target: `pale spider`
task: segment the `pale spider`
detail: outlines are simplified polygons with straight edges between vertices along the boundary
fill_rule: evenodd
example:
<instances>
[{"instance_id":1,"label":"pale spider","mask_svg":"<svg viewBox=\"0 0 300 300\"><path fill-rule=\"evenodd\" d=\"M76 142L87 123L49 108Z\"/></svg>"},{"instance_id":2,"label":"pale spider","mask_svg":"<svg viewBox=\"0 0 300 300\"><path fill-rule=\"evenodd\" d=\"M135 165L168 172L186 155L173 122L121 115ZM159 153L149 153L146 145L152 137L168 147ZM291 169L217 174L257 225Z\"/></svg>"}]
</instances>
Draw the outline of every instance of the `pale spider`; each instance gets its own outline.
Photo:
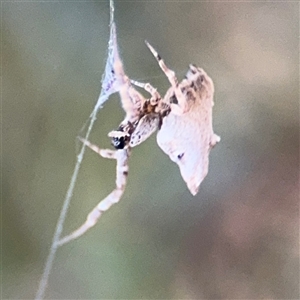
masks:
<instances>
[{"instance_id":1,"label":"pale spider","mask_svg":"<svg viewBox=\"0 0 300 300\"><path fill-rule=\"evenodd\" d=\"M125 189L128 173L128 161L131 149L144 141L158 129L157 142L159 146L179 167L183 178L192 194L196 195L200 184L207 174L208 170L208 157L211 149L221 138L213 133L212 122L212 114L214 87L212 80L203 70L191 64L184 80L179 83L174 72L169 69L153 47L147 41L146 44L156 59L160 67L167 77L171 85L163 99L155 88L148 83L142 83L130 80L124 72L123 66L116 49L116 57L111 71L114 83L117 87L126 116L119 126L117 130L111 132L107 135L112 138L112 144L117 150L102 149L86 140L78 138L94 151L103 157L116 160L116 188L90 212L85 223L69 235L63 238L58 242L59 246L68 242L80 236L97 223L101 215L121 199ZM132 86L134 85L144 88L152 97L146 99ZM114 41L117 50L116 37Z\"/></svg>"}]
</instances>

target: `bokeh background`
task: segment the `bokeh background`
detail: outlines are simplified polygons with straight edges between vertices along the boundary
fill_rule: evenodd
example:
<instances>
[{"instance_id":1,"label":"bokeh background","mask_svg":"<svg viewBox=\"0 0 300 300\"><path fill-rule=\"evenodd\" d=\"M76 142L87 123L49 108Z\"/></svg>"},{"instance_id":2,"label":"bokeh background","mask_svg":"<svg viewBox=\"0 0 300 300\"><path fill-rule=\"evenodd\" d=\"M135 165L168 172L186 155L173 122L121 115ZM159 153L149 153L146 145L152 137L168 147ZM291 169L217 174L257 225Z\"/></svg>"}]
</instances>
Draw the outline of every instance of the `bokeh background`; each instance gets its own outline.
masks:
<instances>
[{"instance_id":1,"label":"bokeh background","mask_svg":"<svg viewBox=\"0 0 300 300\"><path fill-rule=\"evenodd\" d=\"M210 154L210 170L196 197L190 195L176 165L158 148L154 136L133 151L127 188L122 201L103 216L98 225L84 236L58 250L46 294L46 299L299 299L299 2L257 2L119 1L115 1L115 13L120 51L128 75L134 79L151 82L163 95L168 87L168 83L143 41L148 39L181 79L191 62L204 68L215 82L214 130L223 138ZM100 92L100 82L105 63L109 33L109 1L13 1L1 2L3 136L2 177L2 299L30 299L34 297L48 252L57 220L76 160L78 149L76 138L91 112ZM114 187L115 162L101 158L87 149L79 175L64 232L68 233L83 222L88 212ZM111 147L106 133L116 128L124 115L118 97L114 94L99 113L90 141L105 147Z\"/></svg>"}]
</instances>

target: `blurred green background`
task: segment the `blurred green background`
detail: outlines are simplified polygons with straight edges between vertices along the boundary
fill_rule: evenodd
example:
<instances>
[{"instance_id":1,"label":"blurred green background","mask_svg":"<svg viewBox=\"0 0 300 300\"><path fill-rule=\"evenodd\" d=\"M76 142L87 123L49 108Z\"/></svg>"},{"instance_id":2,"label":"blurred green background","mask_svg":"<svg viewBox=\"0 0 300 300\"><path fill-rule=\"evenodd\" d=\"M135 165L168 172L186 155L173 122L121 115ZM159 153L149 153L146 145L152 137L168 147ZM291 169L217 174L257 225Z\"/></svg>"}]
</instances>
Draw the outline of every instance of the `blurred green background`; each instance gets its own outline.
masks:
<instances>
[{"instance_id":1,"label":"blurred green background","mask_svg":"<svg viewBox=\"0 0 300 300\"><path fill-rule=\"evenodd\" d=\"M133 1L115 1L115 13L120 51L128 75L133 79L151 82L163 95L168 87L168 83L143 41L148 39L181 79L191 62L204 68L215 82L214 130L223 140L210 154L210 170L196 197L190 195L176 165L158 148L154 136L133 151L127 188L122 201L103 216L98 225L84 236L58 250L46 295L47 299L299 299L299 12L299 3L243 2ZM76 160L78 146L75 139L92 110L100 91L100 82L106 58L109 29L109 1L20 2L1 2L2 24L2 88L3 110L2 247L2 298L7 299L32 299L37 289L62 204ZM114 187L115 162L103 159L87 149L79 175L64 232L68 233L84 221L88 212ZM117 95L113 95L100 112L90 140L103 147L111 147L107 132L117 127L124 115Z\"/></svg>"}]
</instances>

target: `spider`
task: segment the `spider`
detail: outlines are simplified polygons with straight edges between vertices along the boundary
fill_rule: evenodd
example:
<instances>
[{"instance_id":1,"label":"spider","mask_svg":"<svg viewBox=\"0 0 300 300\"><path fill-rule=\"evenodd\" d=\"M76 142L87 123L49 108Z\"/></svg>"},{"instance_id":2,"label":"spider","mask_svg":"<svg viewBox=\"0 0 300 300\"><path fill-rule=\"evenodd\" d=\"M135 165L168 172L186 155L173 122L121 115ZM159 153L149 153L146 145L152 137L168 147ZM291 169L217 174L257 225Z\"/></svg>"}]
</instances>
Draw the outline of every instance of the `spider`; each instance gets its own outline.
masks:
<instances>
[{"instance_id":1,"label":"spider","mask_svg":"<svg viewBox=\"0 0 300 300\"><path fill-rule=\"evenodd\" d=\"M107 210L121 199L125 189L128 173L128 161L131 149L146 140L158 129L157 142L160 148L179 166L181 174L193 196L197 194L200 184L207 174L208 170L208 158L210 150L220 141L220 137L214 134L212 127L212 114L214 87L212 80L203 69L190 65L185 77L180 83L174 72L167 67L164 61L152 46L146 41L147 45L164 73L167 77L171 86L163 98L150 83L143 83L132 80L124 73L123 65L117 51L111 72L118 88L122 105L126 115L117 130L112 131L107 135L110 137L115 150L102 149L86 140L79 138L84 144L103 157L116 160L116 188L105 198L88 214L87 219L83 225L59 241L58 247L80 236L97 223L103 212ZM139 86L151 95L146 100L133 86ZM117 50L116 37L114 41Z\"/></svg>"}]
</instances>

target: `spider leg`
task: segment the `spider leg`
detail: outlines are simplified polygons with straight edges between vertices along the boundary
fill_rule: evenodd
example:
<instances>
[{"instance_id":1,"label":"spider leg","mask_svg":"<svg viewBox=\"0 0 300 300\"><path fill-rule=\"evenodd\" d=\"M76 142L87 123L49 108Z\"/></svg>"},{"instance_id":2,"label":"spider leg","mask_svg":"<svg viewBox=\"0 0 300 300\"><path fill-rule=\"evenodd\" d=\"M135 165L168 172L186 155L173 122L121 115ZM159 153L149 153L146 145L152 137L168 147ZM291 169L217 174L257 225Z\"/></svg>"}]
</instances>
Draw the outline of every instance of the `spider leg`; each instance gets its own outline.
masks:
<instances>
[{"instance_id":1,"label":"spider leg","mask_svg":"<svg viewBox=\"0 0 300 300\"><path fill-rule=\"evenodd\" d=\"M189 107L186 100L186 97L183 92L174 71L168 68L165 63L164 61L154 48L148 43L150 42L145 41L145 43L156 59L160 67L167 77L170 83L175 95L178 102L178 104L170 103L169 104L173 113L177 115L181 115L185 113L189 110Z\"/></svg>"},{"instance_id":2,"label":"spider leg","mask_svg":"<svg viewBox=\"0 0 300 300\"><path fill-rule=\"evenodd\" d=\"M150 45L148 41L145 41L146 44L149 49L152 53L156 59L160 67L165 74L169 80L169 83L170 81L172 87L176 88L178 84L178 80L175 74L175 72L167 67L164 61L154 48Z\"/></svg>"},{"instance_id":3,"label":"spider leg","mask_svg":"<svg viewBox=\"0 0 300 300\"><path fill-rule=\"evenodd\" d=\"M61 246L81 236L97 223L101 216L103 212L107 211L113 204L118 203L124 193L128 174L128 170L129 148L115 151L107 149L101 149L97 146L92 144L88 141L81 138L79 138L85 145L100 155L105 158L114 159L117 161L116 170L116 186L114 190L106 197L101 201L98 204L88 215L86 221L77 229L70 234L62 238L58 241L57 246Z\"/></svg>"},{"instance_id":4,"label":"spider leg","mask_svg":"<svg viewBox=\"0 0 300 300\"><path fill-rule=\"evenodd\" d=\"M131 80L131 83L136 86L143 88L145 90L154 97L156 96L160 96L160 95L157 91L157 89L153 87L150 83L144 83L133 80Z\"/></svg>"},{"instance_id":5,"label":"spider leg","mask_svg":"<svg viewBox=\"0 0 300 300\"><path fill-rule=\"evenodd\" d=\"M161 95L157 92L157 89L153 87L150 83L143 83L133 80L131 80L131 83L134 85L144 89L146 91L151 95L151 97L150 101L152 105L153 105L157 104L160 100L161 99Z\"/></svg>"},{"instance_id":6,"label":"spider leg","mask_svg":"<svg viewBox=\"0 0 300 300\"><path fill-rule=\"evenodd\" d=\"M142 104L145 100L143 96L135 90L130 81L124 70L123 64L121 59L119 55L117 42L115 30L115 26L112 27L113 31L114 31L112 43L110 45L112 53L112 61L109 67L111 68L110 73L112 74L110 80L106 84L105 89L112 89L112 85L114 85L113 90L119 92L122 106L126 114L125 123L128 121L132 122L136 120L141 110Z\"/></svg>"},{"instance_id":7,"label":"spider leg","mask_svg":"<svg viewBox=\"0 0 300 300\"><path fill-rule=\"evenodd\" d=\"M141 111L142 106L143 104L146 100L139 92L135 90L130 81L128 77L125 75L126 78L119 90L120 99L121 99L122 106L126 114L126 116L124 121L126 124L128 120L130 122L132 123L137 119Z\"/></svg>"}]
</instances>

